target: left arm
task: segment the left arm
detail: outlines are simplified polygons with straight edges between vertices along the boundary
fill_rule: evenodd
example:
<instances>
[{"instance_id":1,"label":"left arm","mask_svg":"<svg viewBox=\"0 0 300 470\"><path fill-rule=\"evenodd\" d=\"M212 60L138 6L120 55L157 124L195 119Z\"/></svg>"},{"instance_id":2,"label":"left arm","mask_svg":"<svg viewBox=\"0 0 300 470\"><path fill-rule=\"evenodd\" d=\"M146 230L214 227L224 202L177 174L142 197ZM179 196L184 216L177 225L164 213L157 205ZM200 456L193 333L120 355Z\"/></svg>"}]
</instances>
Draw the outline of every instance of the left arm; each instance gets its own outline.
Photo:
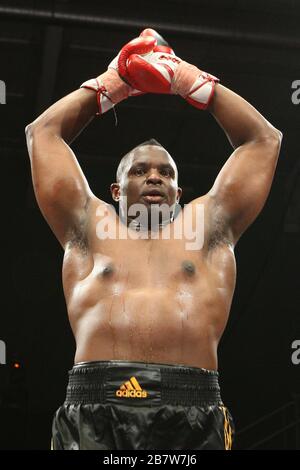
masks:
<instances>
[{"instance_id":1,"label":"left arm","mask_svg":"<svg viewBox=\"0 0 300 470\"><path fill-rule=\"evenodd\" d=\"M219 83L215 88L215 93L209 109L226 134L230 142L235 150L225 164L218 175L212 188L208 194L212 202L212 208L217 206L226 225L231 232L235 243L241 235L257 216L263 207L269 193L279 154L282 134L269 123L255 108L242 98Z\"/></svg>"},{"instance_id":2,"label":"left arm","mask_svg":"<svg viewBox=\"0 0 300 470\"><path fill-rule=\"evenodd\" d=\"M223 167L208 195L209 205L213 212L217 212L224 229L235 243L243 232L253 221L261 210L269 193L275 170L279 153L281 138L281 132L276 129L252 106L244 99L220 84L215 84L215 91L213 95L213 84L216 78L203 73L196 67L175 56L172 49L162 52L160 48L154 47L151 54L140 56L136 54L130 56L130 49L127 50L125 65L126 78L132 86L144 92L157 93L173 93L181 95L191 104L200 109L209 109L219 124L223 129L235 150ZM155 35L153 30L146 30L151 36Z\"/></svg>"}]
</instances>

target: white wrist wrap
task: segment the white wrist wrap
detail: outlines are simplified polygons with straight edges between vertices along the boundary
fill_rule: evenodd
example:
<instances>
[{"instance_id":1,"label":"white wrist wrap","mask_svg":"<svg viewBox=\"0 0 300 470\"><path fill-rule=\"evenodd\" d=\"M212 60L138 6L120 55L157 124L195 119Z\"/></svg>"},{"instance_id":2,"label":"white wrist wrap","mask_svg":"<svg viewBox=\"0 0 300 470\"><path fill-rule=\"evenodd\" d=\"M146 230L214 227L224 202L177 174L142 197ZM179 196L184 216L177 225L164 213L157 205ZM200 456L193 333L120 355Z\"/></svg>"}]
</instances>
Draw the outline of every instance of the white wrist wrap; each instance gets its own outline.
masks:
<instances>
[{"instance_id":1,"label":"white wrist wrap","mask_svg":"<svg viewBox=\"0 0 300 470\"><path fill-rule=\"evenodd\" d=\"M111 109L114 105L110 96L104 85L101 83L99 79L95 78L94 78L84 82L80 87L81 88L85 88L90 89L96 92L97 97L98 109L98 115L106 112Z\"/></svg>"}]
</instances>

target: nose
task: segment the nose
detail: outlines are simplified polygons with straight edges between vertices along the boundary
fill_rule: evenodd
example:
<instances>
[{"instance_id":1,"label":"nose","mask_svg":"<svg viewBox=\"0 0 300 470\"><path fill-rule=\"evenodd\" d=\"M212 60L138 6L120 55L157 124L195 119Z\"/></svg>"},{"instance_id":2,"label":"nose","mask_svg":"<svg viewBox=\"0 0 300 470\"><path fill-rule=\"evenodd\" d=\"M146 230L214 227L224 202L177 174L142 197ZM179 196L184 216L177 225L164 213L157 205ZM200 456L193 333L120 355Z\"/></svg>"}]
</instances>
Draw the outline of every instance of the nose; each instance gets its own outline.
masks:
<instances>
[{"instance_id":1,"label":"nose","mask_svg":"<svg viewBox=\"0 0 300 470\"><path fill-rule=\"evenodd\" d=\"M156 171L152 170L151 171L147 179L146 183L149 184L161 184L162 180L160 176Z\"/></svg>"}]
</instances>

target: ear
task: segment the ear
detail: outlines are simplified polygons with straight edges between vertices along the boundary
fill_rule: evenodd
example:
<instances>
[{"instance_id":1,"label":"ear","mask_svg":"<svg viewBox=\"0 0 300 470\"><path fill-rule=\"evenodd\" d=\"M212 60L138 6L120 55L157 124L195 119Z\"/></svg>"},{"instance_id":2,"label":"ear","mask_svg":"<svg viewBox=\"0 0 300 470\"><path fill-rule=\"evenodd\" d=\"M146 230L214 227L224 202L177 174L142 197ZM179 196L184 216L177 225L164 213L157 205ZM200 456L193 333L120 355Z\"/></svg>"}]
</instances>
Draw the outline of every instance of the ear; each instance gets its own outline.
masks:
<instances>
[{"instance_id":1,"label":"ear","mask_svg":"<svg viewBox=\"0 0 300 470\"><path fill-rule=\"evenodd\" d=\"M176 203L179 203L179 201L182 195L182 188L178 187L177 192Z\"/></svg>"},{"instance_id":2,"label":"ear","mask_svg":"<svg viewBox=\"0 0 300 470\"><path fill-rule=\"evenodd\" d=\"M116 201L116 202L120 200L120 184L118 183L112 183L110 187L110 189L112 196L113 200Z\"/></svg>"}]
</instances>

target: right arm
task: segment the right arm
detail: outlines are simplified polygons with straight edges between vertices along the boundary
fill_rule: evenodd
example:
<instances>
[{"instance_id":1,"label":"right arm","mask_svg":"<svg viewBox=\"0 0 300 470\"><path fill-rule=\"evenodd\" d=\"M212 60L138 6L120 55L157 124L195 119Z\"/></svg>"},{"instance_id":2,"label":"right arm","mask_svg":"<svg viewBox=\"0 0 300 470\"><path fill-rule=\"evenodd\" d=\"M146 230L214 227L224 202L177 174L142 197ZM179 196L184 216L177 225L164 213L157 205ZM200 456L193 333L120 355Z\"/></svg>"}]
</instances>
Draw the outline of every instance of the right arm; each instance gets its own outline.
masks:
<instances>
[{"instance_id":1,"label":"right arm","mask_svg":"<svg viewBox=\"0 0 300 470\"><path fill-rule=\"evenodd\" d=\"M53 105L32 123L26 127L27 145L31 163L33 185L38 204L45 218L63 247L64 247L74 232L76 233L86 214L89 203L93 196L88 184L76 158L69 145L93 118L97 111L97 103L94 91L81 88L66 96Z\"/></svg>"},{"instance_id":2,"label":"right arm","mask_svg":"<svg viewBox=\"0 0 300 470\"><path fill-rule=\"evenodd\" d=\"M63 247L72 239L83 235L82 231L86 221L89 206L91 201L96 198L91 191L77 160L69 145L81 132L97 113L101 114L109 110L113 105L126 98L132 90L118 75L118 65L115 58L108 70L95 79L85 82L84 86L93 89L81 88L68 95L57 102L48 109L32 123L26 127L27 145L31 163L33 185L37 201L42 213ZM96 94L99 89L99 108Z\"/></svg>"},{"instance_id":3,"label":"right arm","mask_svg":"<svg viewBox=\"0 0 300 470\"><path fill-rule=\"evenodd\" d=\"M32 123L26 127L27 144L30 157L34 191L40 208L45 218L63 247L77 234L82 235L82 228L85 224L90 201L96 198L92 193L76 158L69 145L92 119L98 111L102 114L119 102L131 95L141 94L139 90L133 89L120 78L119 70L128 54L143 53L153 48L153 37L146 39L142 36L149 36L146 29L140 36L123 47L120 54L110 63L108 70L97 78L96 89L101 88L99 110L95 91L84 88L75 91L54 104ZM95 87L94 79L92 84L86 82L84 85Z\"/></svg>"}]
</instances>

